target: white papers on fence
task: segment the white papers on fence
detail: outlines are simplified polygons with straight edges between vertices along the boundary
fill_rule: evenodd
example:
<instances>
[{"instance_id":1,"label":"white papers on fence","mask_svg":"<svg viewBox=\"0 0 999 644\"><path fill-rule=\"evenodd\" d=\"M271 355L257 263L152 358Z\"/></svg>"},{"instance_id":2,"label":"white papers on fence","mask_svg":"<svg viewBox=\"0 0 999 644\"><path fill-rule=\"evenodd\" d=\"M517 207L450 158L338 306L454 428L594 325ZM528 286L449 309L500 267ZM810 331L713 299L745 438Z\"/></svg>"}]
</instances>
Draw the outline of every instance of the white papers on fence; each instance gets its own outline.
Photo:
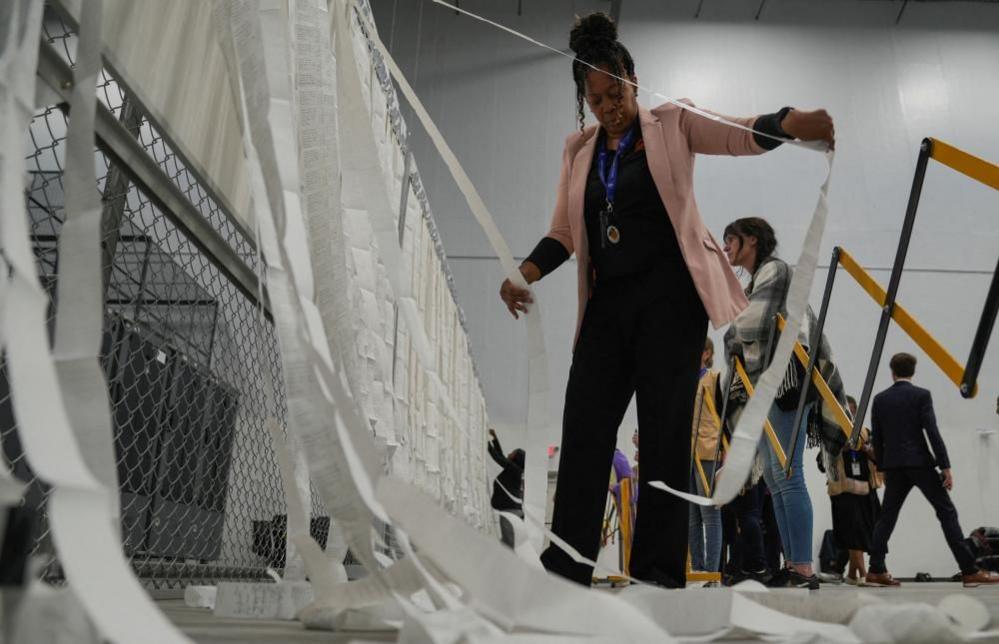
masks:
<instances>
[{"instance_id":1,"label":"white papers on fence","mask_svg":"<svg viewBox=\"0 0 999 644\"><path fill-rule=\"evenodd\" d=\"M528 336L529 367L528 372L528 410L526 462L524 481L524 504L535 511L543 513L547 497L548 445L556 442L555 427L550 421L549 408L550 384L540 304L536 298L526 317ZM518 268L509 247L495 223L494 219L462 166L411 86L380 39L374 26L369 24L368 28L371 41L381 55L398 85L443 159L500 262L508 279L522 288L529 288ZM539 552L542 544L536 541L534 548Z\"/></svg>"},{"instance_id":2,"label":"white papers on fence","mask_svg":"<svg viewBox=\"0 0 999 644\"><path fill-rule=\"evenodd\" d=\"M296 218L302 226L298 199L286 196L286 190L294 192L298 187L281 179L284 166L279 164L272 139L279 132L292 137L287 111L277 110L273 113L262 46L262 32L255 5L247 2L216 4L214 16L233 79L237 79L243 113L242 127L256 218L260 225L260 243L266 260L269 293L281 351L288 400L289 428L301 443L315 484L327 505L333 521L341 523L352 552L371 571L379 570L370 539L371 519L385 515L373 498L372 477L378 468L374 448L357 419L356 403L344 390L342 375L332 370L326 337L315 338L318 314L312 302L298 294L295 270L311 271L301 237L285 236L287 219ZM287 248L288 241L298 239L298 246ZM292 254L304 260L293 266ZM297 154L289 161L297 168Z\"/></svg>"},{"instance_id":3,"label":"white papers on fence","mask_svg":"<svg viewBox=\"0 0 999 644\"><path fill-rule=\"evenodd\" d=\"M345 147L353 152L342 157L344 207L348 211L364 211L368 217L378 254L393 292L401 321L423 369L421 375L429 391L425 411L427 447L421 451L428 460L428 472L437 475L445 501L457 504L453 460L441 462L441 454L453 455L457 435L469 437L468 417L461 414L461 407L444 381L447 371L455 363L451 354L454 321L449 325L442 324L444 290L440 288L421 301L428 301L426 317L422 314L408 274L403 252L399 245L399 229L394 206L389 200L385 185L392 183L381 160L377 154L378 142L372 127L378 102L372 99L370 109L364 100L366 96L358 67L359 63L351 28L354 12L350 3L344 3L333 13L336 45L339 131Z\"/></svg>"}]
</instances>

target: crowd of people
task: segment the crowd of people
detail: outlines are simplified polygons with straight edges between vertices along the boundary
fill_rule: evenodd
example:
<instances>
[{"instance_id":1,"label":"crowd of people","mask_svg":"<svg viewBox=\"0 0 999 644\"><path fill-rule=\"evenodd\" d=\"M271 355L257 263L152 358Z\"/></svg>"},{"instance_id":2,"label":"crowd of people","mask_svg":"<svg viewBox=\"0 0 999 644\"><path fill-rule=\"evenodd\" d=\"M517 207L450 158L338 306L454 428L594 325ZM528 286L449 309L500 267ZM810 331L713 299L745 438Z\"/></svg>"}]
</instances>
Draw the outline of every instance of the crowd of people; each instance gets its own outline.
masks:
<instances>
[{"instance_id":1,"label":"crowd of people","mask_svg":"<svg viewBox=\"0 0 999 644\"><path fill-rule=\"evenodd\" d=\"M836 542L849 553L846 579L876 585L897 585L884 564L888 541L907 493L916 486L933 505L968 586L999 582L997 575L979 571L961 538L957 515L948 493L953 481L944 445L937 431L929 392L910 383L916 358L901 353L890 360L894 385L874 398L870 433L848 443L838 419L848 402L826 338L813 342L814 315L809 310L804 324L793 332L832 391L832 400L816 397L800 361L791 359L768 417L774 435L760 440L756 464L737 498L723 508L688 507L686 500L647 487L652 480L707 496L724 470L726 436L737 423L754 383L769 366L779 333L777 314L785 314L793 268L777 256L777 236L768 221L758 217L739 218L725 227L721 246L704 225L693 195L694 154L759 155L790 139L835 143L833 120L825 111L788 108L750 118L723 117L740 128L669 103L648 110L638 103L636 65L607 16L598 12L578 19L570 35L580 130L567 137L555 207L549 230L519 268L528 285L541 279L576 254L578 309L573 355L566 391L552 530L589 560L597 559L611 464L623 477L616 435L632 398L636 399L642 450L630 567L632 577L670 588L684 587L688 568L726 572L728 582L751 578L776 586L816 589L820 581L813 568L813 505L805 483L804 453L807 446L817 447L828 482ZM552 544L540 558L550 572L589 586L593 567ZM499 296L515 319L531 305L531 292L506 279ZM724 345L726 375L713 371L714 347L706 341L708 321L718 328L728 324ZM585 127L584 104L599 124ZM884 478L884 507L876 494ZM735 270L750 277L744 289ZM925 446L924 431L930 436L933 453ZM864 567L863 552L870 553L869 570Z\"/></svg>"}]
</instances>

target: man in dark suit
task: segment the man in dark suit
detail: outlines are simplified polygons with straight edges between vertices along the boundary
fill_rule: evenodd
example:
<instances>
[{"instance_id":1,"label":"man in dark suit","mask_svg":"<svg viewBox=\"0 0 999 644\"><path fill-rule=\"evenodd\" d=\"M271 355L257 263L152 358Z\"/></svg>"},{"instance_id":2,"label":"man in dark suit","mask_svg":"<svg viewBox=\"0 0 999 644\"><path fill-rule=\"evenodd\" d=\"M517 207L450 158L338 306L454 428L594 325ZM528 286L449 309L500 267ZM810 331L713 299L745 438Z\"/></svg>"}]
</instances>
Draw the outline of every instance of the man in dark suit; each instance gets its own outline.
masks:
<instances>
[{"instance_id":1,"label":"man in dark suit","mask_svg":"<svg viewBox=\"0 0 999 644\"><path fill-rule=\"evenodd\" d=\"M978 569L973 554L965 544L957 513L948 493L953 484L950 462L937 426L930 392L911 383L917 359L908 353L899 353L892 357L890 364L894 385L874 397L872 409L872 437L873 457L886 479L883 510L875 527L866 584L874 586L900 586L888 572L885 565L888 541L895 526L903 503L913 487L917 487L934 508L948 544L959 565L965 587L999 583L999 574ZM931 455L924 437L924 429L933 450Z\"/></svg>"}]
</instances>

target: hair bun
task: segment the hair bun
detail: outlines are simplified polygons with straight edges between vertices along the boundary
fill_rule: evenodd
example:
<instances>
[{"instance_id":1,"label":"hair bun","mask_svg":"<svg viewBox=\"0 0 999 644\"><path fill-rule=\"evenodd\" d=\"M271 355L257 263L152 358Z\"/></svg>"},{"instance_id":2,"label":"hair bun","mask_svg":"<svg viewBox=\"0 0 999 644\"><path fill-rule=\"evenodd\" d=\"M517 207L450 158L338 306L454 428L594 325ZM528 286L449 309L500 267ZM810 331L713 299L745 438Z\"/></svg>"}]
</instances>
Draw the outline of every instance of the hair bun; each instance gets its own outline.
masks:
<instances>
[{"instance_id":1,"label":"hair bun","mask_svg":"<svg viewBox=\"0 0 999 644\"><path fill-rule=\"evenodd\" d=\"M588 45L598 41L617 41L617 26L609 16L601 12L594 12L582 17L577 17L575 24L570 33L569 46L572 51L578 55L582 49Z\"/></svg>"}]
</instances>

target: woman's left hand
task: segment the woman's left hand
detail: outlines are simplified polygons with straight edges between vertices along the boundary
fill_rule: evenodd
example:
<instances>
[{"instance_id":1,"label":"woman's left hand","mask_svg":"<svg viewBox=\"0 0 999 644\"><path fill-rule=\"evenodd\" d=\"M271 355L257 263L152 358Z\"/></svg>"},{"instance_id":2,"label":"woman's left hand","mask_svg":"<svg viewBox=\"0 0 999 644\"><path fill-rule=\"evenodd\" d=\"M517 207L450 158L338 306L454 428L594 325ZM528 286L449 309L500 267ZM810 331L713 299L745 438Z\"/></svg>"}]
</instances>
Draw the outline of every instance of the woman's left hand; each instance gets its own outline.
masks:
<instances>
[{"instance_id":1,"label":"woman's left hand","mask_svg":"<svg viewBox=\"0 0 999 644\"><path fill-rule=\"evenodd\" d=\"M823 109L808 111L793 109L785 115L780 127L789 135L802 141L811 141L818 140L825 141L831 149L835 147L835 135L832 117Z\"/></svg>"}]
</instances>

